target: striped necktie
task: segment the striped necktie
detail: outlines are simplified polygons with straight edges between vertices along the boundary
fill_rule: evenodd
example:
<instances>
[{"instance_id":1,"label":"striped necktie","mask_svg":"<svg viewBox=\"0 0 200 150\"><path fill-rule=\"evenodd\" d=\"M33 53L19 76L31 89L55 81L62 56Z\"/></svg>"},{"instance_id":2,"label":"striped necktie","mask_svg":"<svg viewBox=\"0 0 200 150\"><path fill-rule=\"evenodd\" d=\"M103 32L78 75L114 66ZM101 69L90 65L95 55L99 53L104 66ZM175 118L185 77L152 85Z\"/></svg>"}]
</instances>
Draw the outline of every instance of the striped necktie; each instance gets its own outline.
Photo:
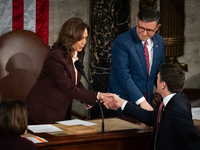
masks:
<instances>
[{"instance_id":1,"label":"striped necktie","mask_svg":"<svg viewBox=\"0 0 200 150\"><path fill-rule=\"evenodd\" d=\"M163 100L160 105L158 110L157 121L156 129L155 134L154 148L154 150L155 150L157 137L158 123L160 123L161 116L163 107L164 105Z\"/></svg>"},{"instance_id":2,"label":"striped necktie","mask_svg":"<svg viewBox=\"0 0 200 150\"><path fill-rule=\"evenodd\" d=\"M147 71L148 76L149 74L149 54L147 46L148 42L146 40L144 43L144 49L146 61Z\"/></svg>"}]
</instances>

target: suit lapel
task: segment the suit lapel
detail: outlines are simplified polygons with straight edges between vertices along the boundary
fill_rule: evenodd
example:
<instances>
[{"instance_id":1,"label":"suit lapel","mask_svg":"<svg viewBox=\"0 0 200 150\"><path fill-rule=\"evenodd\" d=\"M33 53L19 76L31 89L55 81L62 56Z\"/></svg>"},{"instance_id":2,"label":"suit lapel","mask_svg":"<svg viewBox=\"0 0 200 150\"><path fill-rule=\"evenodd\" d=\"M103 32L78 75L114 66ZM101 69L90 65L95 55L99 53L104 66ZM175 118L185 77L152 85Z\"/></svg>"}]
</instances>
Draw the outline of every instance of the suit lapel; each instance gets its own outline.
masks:
<instances>
[{"instance_id":1,"label":"suit lapel","mask_svg":"<svg viewBox=\"0 0 200 150\"><path fill-rule=\"evenodd\" d=\"M159 55L157 54L159 54L158 51L159 51L158 42L156 38L155 39L155 35L152 39L153 39L153 57L151 69L150 73L150 77L151 75L154 70L154 68L157 68L154 66L157 66L156 63L157 65L157 61L155 60L157 60Z\"/></svg>"},{"instance_id":2,"label":"suit lapel","mask_svg":"<svg viewBox=\"0 0 200 150\"><path fill-rule=\"evenodd\" d=\"M77 82L77 84L78 84L81 78L81 74L78 70Z\"/></svg>"},{"instance_id":3,"label":"suit lapel","mask_svg":"<svg viewBox=\"0 0 200 150\"><path fill-rule=\"evenodd\" d=\"M146 61L145 57L144 48L142 44L142 42L139 38L136 32L136 28L135 26L132 30L133 41L134 40L136 44L136 50L138 54L138 56L140 60L143 67L144 72L147 72Z\"/></svg>"},{"instance_id":4,"label":"suit lapel","mask_svg":"<svg viewBox=\"0 0 200 150\"><path fill-rule=\"evenodd\" d=\"M146 61L145 57L144 50L142 43L142 42L138 43L137 42L136 48L138 55L141 61L141 63L145 72L147 72Z\"/></svg>"},{"instance_id":5,"label":"suit lapel","mask_svg":"<svg viewBox=\"0 0 200 150\"><path fill-rule=\"evenodd\" d=\"M75 86L75 74L74 67L71 57L70 58L66 58L66 68L68 68L71 78L72 81Z\"/></svg>"}]
</instances>

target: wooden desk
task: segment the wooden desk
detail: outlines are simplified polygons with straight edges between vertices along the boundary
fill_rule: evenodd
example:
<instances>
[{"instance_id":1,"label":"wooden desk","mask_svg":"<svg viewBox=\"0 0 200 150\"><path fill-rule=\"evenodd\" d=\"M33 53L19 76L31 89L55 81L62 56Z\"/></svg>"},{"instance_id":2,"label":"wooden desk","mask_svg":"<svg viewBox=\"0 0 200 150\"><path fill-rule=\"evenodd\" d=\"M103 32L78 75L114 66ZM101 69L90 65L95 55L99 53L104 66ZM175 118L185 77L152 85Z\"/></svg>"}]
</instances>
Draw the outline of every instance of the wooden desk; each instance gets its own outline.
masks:
<instances>
[{"instance_id":1,"label":"wooden desk","mask_svg":"<svg viewBox=\"0 0 200 150\"><path fill-rule=\"evenodd\" d=\"M65 150L63 149L72 150L113 150L111 149L118 150L127 150L131 149L132 150L134 149L147 150L149 149L149 145L150 139L153 129L152 127L142 127L144 128L136 129L115 131L111 131L102 133L101 132L89 134L75 135L59 136L55 136L45 133L35 133L33 134L41 137L47 140L49 142L36 144L37 149L40 150ZM139 122L133 119L127 117L122 119L134 123L138 123L139 125ZM29 131L27 132L31 133L33 132Z\"/></svg>"},{"instance_id":2,"label":"wooden desk","mask_svg":"<svg viewBox=\"0 0 200 150\"><path fill-rule=\"evenodd\" d=\"M40 150L65 150L63 149L72 150L124 150L148 150L149 148L149 144L151 136L153 129L152 127L142 127L144 128L136 129L132 129L120 131L113 131L101 133L102 132L91 134L76 135L58 136L54 136L46 133L42 133L34 134L46 139L49 142L38 144L36 144L37 149ZM134 123L139 123L139 122L133 119L127 117L122 119L127 120ZM198 131L200 131L200 124L197 125ZM30 130L29 133L31 133Z\"/></svg>"}]
</instances>

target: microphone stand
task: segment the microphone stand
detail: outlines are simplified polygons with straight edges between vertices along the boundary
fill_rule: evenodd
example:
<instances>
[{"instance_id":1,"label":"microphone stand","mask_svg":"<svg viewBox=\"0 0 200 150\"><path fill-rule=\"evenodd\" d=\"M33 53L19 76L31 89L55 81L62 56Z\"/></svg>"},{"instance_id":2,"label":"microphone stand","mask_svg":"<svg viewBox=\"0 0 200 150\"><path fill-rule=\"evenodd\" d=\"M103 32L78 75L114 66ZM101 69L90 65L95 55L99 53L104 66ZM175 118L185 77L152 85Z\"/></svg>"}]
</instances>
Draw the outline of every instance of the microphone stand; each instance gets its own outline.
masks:
<instances>
[{"instance_id":1,"label":"microphone stand","mask_svg":"<svg viewBox=\"0 0 200 150\"><path fill-rule=\"evenodd\" d=\"M83 69L84 67L82 63L78 60L76 60L74 64L76 68L82 75L85 79L90 87L92 91L92 92L96 99L100 109L102 118L102 132L104 132L104 117L102 108L100 102L96 97L96 95L93 88L91 84L86 77Z\"/></svg>"},{"instance_id":2,"label":"microphone stand","mask_svg":"<svg viewBox=\"0 0 200 150\"><path fill-rule=\"evenodd\" d=\"M96 98L97 102L99 106L102 118L102 132L104 132L104 117L102 108L99 100ZM91 89L95 97L96 97L94 90L91 84L86 77L85 74L82 69L80 71L83 76L87 82Z\"/></svg>"}]
</instances>

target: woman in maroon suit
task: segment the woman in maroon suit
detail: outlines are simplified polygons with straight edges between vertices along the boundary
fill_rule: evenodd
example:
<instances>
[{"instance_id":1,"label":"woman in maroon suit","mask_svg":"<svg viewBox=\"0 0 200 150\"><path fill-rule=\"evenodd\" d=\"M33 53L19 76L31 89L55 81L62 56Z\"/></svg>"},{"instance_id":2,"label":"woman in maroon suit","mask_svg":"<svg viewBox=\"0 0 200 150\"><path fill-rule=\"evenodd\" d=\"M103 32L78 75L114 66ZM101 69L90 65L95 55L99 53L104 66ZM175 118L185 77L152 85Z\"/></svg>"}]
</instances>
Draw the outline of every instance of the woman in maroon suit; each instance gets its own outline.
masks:
<instances>
[{"instance_id":1,"label":"woman in maroon suit","mask_svg":"<svg viewBox=\"0 0 200 150\"><path fill-rule=\"evenodd\" d=\"M93 94L91 90L86 90L80 81L81 75L74 66L74 62L77 60L83 61L85 51L86 39L88 36L89 26L83 22L80 18L71 18L64 23L61 29L57 41L53 45L51 50L44 61L42 70L37 81L31 89L26 102L27 103L28 115L29 124L56 123L54 122L67 119L71 119L71 108L73 99L79 100L80 102L88 104L92 106L95 104L96 99ZM97 93L96 91L97 98L101 98L101 100L108 103L114 107L112 96L107 93Z\"/></svg>"},{"instance_id":2,"label":"woman in maroon suit","mask_svg":"<svg viewBox=\"0 0 200 150\"><path fill-rule=\"evenodd\" d=\"M17 100L14 100L10 101L3 101L0 105L0 149L3 150L35 150L35 144L32 142L20 136L21 135L25 133L27 129L27 113L25 105L23 101Z\"/></svg>"}]
</instances>

